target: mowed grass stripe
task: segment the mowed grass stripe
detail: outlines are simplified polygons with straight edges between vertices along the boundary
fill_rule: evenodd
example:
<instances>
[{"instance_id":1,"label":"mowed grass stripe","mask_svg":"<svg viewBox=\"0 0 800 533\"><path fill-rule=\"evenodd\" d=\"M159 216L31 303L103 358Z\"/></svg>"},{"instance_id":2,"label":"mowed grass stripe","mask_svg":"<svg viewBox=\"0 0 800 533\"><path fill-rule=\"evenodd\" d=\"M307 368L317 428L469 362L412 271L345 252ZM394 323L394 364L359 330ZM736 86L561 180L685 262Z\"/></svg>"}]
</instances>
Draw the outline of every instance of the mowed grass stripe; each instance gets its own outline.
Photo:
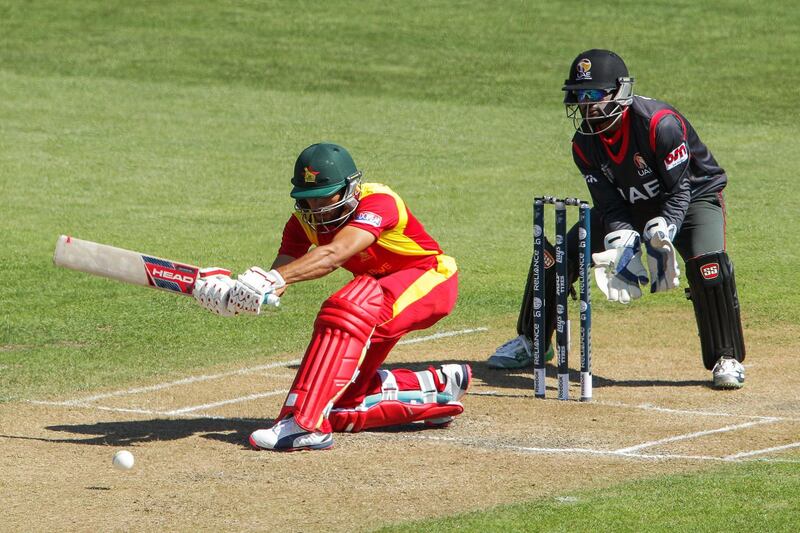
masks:
<instances>
[{"instance_id":1,"label":"mowed grass stripe","mask_svg":"<svg viewBox=\"0 0 800 533\"><path fill-rule=\"evenodd\" d=\"M715 468L700 474L673 475L640 480L590 491L581 491L550 496L542 501L521 503L439 519L413 522L381 528L381 532L479 532L492 531L517 532L594 531L794 531L800 518L800 469L794 464L759 463Z\"/></svg>"}]
</instances>

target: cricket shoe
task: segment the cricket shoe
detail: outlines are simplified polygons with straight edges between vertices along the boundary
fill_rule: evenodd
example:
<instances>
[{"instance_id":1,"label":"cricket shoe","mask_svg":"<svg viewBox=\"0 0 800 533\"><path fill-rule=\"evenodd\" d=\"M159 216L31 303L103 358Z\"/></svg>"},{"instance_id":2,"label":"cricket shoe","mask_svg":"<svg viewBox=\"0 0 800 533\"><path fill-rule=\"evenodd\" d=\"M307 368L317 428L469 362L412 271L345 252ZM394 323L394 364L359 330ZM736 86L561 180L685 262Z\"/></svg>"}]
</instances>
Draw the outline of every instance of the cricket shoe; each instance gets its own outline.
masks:
<instances>
[{"instance_id":1,"label":"cricket shoe","mask_svg":"<svg viewBox=\"0 0 800 533\"><path fill-rule=\"evenodd\" d=\"M745 370L743 365L734 358L726 357L721 357L712 369L713 383L714 388L721 389L738 389L743 387L745 379Z\"/></svg>"},{"instance_id":2,"label":"cricket shoe","mask_svg":"<svg viewBox=\"0 0 800 533\"><path fill-rule=\"evenodd\" d=\"M444 383L444 389L442 393L446 398L450 398L454 402L459 402L466 394L472 380L472 372L470 364L446 364L433 371L437 373L437 379ZM444 416L446 417L434 418L425 420L425 424L429 426L442 427L446 427L454 420L455 416Z\"/></svg>"},{"instance_id":3,"label":"cricket shoe","mask_svg":"<svg viewBox=\"0 0 800 533\"><path fill-rule=\"evenodd\" d=\"M532 342L523 335L519 335L500 346L495 353L491 355L487 362L487 367L495 369L519 369L527 367L533 364ZM552 344L545 354L545 362L552 360L554 356Z\"/></svg>"},{"instance_id":4,"label":"cricket shoe","mask_svg":"<svg viewBox=\"0 0 800 533\"><path fill-rule=\"evenodd\" d=\"M260 429L253 432L248 439L253 448L285 452L307 450L324 450L332 447L334 443L332 433L314 432L308 431L302 428L295 422L294 418L290 416L279 421L269 429Z\"/></svg>"}]
</instances>

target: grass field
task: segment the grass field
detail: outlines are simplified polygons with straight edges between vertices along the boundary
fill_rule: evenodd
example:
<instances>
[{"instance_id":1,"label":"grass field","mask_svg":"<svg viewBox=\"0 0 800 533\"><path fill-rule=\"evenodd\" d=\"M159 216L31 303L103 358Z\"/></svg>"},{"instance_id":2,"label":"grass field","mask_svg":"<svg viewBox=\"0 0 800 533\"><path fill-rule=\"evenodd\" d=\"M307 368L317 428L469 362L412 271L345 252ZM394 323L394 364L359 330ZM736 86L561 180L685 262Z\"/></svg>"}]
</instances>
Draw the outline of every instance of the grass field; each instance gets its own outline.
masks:
<instances>
[{"instance_id":1,"label":"grass field","mask_svg":"<svg viewBox=\"0 0 800 533\"><path fill-rule=\"evenodd\" d=\"M769 331L800 325L800 294L795 267L800 261L794 230L800 196L795 185L797 91L800 13L792 2L713 1L619 2L601 7L583 2L411 2L384 4L338 0L331 2L0 2L0 164L3 297L0 301L0 403L49 398L183 376L210 368L252 364L281 354L302 352L319 302L348 276L344 272L292 288L277 314L226 321L203 311L190 301L53 268L51 260L55 239L62 233L198 264L224 266L237 271L272 262L284 221L292 208L287 185L296 155L307 145L325 139L347 146L369 180L388 183L401 194L462 270L459 306L435 331L484 326L512 331L530 251L530 202L536 192L583 196L586 189L569 156L571 126L564 115L560 88L573 55L589 47L611 48L623 55L636 79L635 92L670 101L692 121L730 177L728 243L735 264L746 330ZM686 308L679 290L617 309L595 297L596 320ZM776 470L755 465L743 477L787 476L794 480L771 500L779 517L799 495L796 465ZM521 524L544 508L523 503L511 510L469 517L476 528L502 528L501 519ZM579 505L591 513L615 509L613 501L582 494ZM701 508L703 513L663 508L663 524L725 510ZM699 495L717 478L697 477L685 484ZM668 491L674 479L620 490ZM735 499L735 483L718 483L714 490ZM758 521L731 524L745 530ZM593 529L591 520L575 529ZM634 521L619 529L639 529Z\"/></svg>"}]
</instances>

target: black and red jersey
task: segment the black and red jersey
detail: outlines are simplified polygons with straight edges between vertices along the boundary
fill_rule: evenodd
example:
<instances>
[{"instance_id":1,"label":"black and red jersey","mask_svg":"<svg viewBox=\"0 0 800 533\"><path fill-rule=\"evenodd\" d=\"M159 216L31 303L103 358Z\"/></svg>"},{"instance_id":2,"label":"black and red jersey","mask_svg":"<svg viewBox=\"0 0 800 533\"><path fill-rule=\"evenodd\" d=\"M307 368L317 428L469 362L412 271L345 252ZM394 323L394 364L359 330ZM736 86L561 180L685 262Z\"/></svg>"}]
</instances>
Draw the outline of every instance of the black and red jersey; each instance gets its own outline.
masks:
<instances>
[{"instance_id":1,"label":"black and red jersey","mask_svg":"<svg viewBox=\"0 0 800 533\"><path fill-rule=\"evenodd\" d=\"M667 103L642 96L634 96L632 104L623 112L620 128L611 135L602 134L591 136L575 134L572 144L574 161L585 179L596 209L600 211L607 230L636 229L633 224L634 216L637 211L659 214L680 229L691 199L705 193L721 191L727 183L727 176L687 119Z\"/></svg>"}]
</instances>

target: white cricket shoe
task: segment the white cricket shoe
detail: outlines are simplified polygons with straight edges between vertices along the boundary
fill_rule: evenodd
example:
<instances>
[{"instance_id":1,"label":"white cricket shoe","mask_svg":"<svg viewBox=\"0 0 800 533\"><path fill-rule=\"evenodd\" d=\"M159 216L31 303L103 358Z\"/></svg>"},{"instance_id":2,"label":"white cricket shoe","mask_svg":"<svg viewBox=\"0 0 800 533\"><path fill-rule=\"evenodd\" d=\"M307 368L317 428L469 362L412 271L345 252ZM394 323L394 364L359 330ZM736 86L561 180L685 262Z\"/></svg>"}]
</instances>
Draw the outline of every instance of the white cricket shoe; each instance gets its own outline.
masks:
<instances>
[{"instance_id":1,"label":"white cricket shoe","mask_svg":"<svg viewBox=\"0 0 800 533\"><path fill-rule=\"evenodd\" d=\"M487 367L495 369L517 369L524 368L533 364L533 350L532 343L523 334L506 342L497 349L495 353L490 356L487 362ZM552 360L554 356L552 344L545 354L545 362Z\"/></svg>"},{"instance_id":2,"label":"white cricket shoe","mask_svg":"<svg viewBox=\"0 0 800 533\"><path fill-rule=\"evenodd\" d=\"M514 369L523 368L533 363L532 348L530 341L523 335L519 335L500 346L488 359L487 364L488 368L503 369Z\"/></svg>"},{"instance_id":3,"label":"white cricket shoe","mask_svg":"<svg viewBox=\"0 0 800 533\"><path fill-rule=\"evenodd\" d=\"M276 451L320 450L331 448L334 443L332 433L311 432L302 428L295 422L294 418L290 416L279 421L269 429L260 429L253 432L248 439L253 448Z\"/></svg>"},{"instance_id":4,"label":"white cricket shoe","mask_svg":"<svg viewBox=\"0 0 800 533\"><path fill-rule=\"evenodd\" d=\"M451 402L459 402L467 392L472 380L472 372L470 364L448 364L440 366L436 371L439 375L439 379L446 384L442 393L445 398L449 398ZM425 424L429 426L442 427L446 427L454 420L455 416L445 416L445 417L426 419Z\"/></svg>"},{"instance_id":5,"label":"white cricket shoe","mask_svg":"<svg viewBox=\"0 0 800 533\"><path fill-rule=\"evenodd\" d=\"M466 394L467 390L471 383L472 377L472 371L469 364L447 364L441 366L438 371L440 375L444 377L445 387L443 392L451 397L453 401L460 401L462 397Z\"/></svg>"},{"instance_id":6,"label":"white cricket shoe","mask_svg":"<svg viewBox=\"0 0 800 533\"><path fill-rule=\"evenodd\" d=\"M723 389L738 389L743 387L745 379L745 370L743 365L734 358L726 357L721 357L717 362L712 370L713 382L714 388Z\"/></svg>"}]
</instances>

